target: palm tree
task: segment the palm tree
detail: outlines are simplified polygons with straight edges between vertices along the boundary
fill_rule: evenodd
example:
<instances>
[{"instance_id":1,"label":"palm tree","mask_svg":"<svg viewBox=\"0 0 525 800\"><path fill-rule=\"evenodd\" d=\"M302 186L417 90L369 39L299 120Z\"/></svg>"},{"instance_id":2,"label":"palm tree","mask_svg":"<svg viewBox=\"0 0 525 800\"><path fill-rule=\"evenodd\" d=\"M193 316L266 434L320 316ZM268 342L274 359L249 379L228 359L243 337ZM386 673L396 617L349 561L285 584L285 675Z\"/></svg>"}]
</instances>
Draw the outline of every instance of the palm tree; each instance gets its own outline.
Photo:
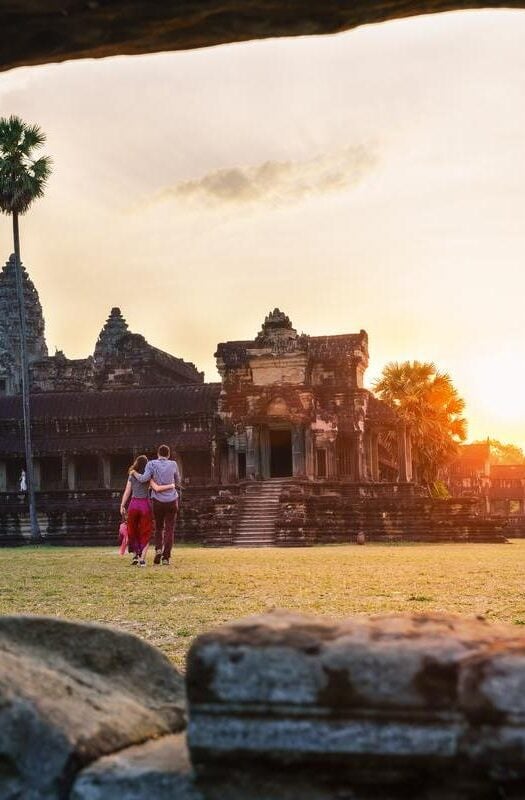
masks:
<instances>
[{"instance_id":1,"label":"palm tree","mask_svg":"<svg viewBox=\"0 0 525 800\"><path fill-rule=\"evenodd\" d=\"M29 393L30 389L26 329L26 317L23 290L23 281L20 257L19 224L19 215L25 214L36 198L43 196L46 183L51 171L51 161L48 157L33 158L33 152L44 144L45 136L38 126L25 124L19 117L0 118L0 211L12 216L14 245L16 286L20 324L22 392L26 475L31 531L32 538L38 539L40 535L36 513L33 471Z\"/></svg>"},{"instance_id":2,"label":"palm tree","mask_svg":"<svg viewBox=\"0 0 525 800\"><path fill-rule=\"evenodd\" d=\"M450 376L437 370L432 362L407 361L402 363L392 362L385 367L381 377L374 385L374 389L381 399L397 410L400 416L410 430L422 480L429 484L436 480L439 470L455 457L460 442L466 440L467 424L463 415L465 404L458 394L451 380Z\"/></svg>"}]
</instances>

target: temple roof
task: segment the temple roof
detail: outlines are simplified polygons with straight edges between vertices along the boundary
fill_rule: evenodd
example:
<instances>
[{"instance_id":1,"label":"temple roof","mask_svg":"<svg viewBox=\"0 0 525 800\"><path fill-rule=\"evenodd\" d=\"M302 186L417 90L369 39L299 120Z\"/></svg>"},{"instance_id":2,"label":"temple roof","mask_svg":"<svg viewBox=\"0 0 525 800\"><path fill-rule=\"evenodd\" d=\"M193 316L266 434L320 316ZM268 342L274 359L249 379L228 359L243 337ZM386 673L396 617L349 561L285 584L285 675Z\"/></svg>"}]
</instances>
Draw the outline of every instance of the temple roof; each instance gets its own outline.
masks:
<instances>
[{"instance_id":1,"label":"temple roof","mask_svg":"<svg viewBox=\"0 0 525 800\"><path fill-rule=\"evenodd\" d=\"M510 465L506 464L498 464L494 465L491 465L491 477L495 479L525 479L525 464Z\"/></svg>"},{"instance_id":2,"label":"temple roof","mask_svg":"<svg viewBox=\"0 0 525 800\"><path fill-rule=\"evenodd\" d=\"M455 461L461 460L462 461L473 461L486 462L490 457L490 442L478 442L480 443L462 444L459 449Z\"/></svg>"},{"instance_id":3,"label":"temple roof","mask_svg":"<svg viewBox=\"0 0 525 800\"><path fill-rule=\"evenodd\" d=\"M368 336L364 330L354 334L341 334L321 336L297 335L288 317L276 309L266 317L261 331L255 339L223 342L218 344L215 357L222 360L227 367L235 368L248 363L250 356L248 351L260 349L271 349L274 344L279 351L277 336L284 337L289 340L286 350L304 352L313 358L326 359L338 359L351 354L357 351L368 356Z\"/></svg>"},{"instance_id":4,"label":"temple roof","mask_svg":"<svg viewBox=\"0 0 525 800\"><path fill-rule=\"evenodd\" d=\"M95 418L177 416L215 413L221 386L218 382L206 384L184 384L159 388L146 388L77 392L42 392L31 396L32 419L43 420L77 418ZM21 399L19 395L0 397L0 420L22 419Z\"/></svg>"},{"instance_id":5,"label":"temple roof","mask_svg":"<svg viewBox=\"0 0 525 800\"><path fill-rule=\"evenodd\" d=\"M166 377L174 382L187 383L204 383L204 374L198 371L194 364L172 355L149 344L143 335L130 332L126 321L119 307L113 307L98 337L94 353L94 358L98 384L106 382L107 372L112 373L111 381L115 388L125 388L129 377L124 374L131 366L135 377L142 373L146 386L164 385ZM155 382L161 375L160 384ZM154 368L153 373L150 367Z\"/></svg>"},{"instance_id":6,"label":"temple roof","mask_svg":"<svg viewBox=\"0 0 525 800\"><path fill-rule=\"evenodd\" d=\"M176 432L168 435L162 434L160 438L155 429L133 431L133 435L120 433L79 435L50 434L46 432L36 431L33 436L33 446L35 455L39 456L48 454L55 455L62 450L66 451L70 454L87 454L128 452L140 450L148 454L154 453L159 445L163 440L174 450L209 450L211 436L208 431L198 431ZM21 431L2 434L2 448L4 453L21 455L23 451L23 436Z\"/></svg>"}]
</instances>

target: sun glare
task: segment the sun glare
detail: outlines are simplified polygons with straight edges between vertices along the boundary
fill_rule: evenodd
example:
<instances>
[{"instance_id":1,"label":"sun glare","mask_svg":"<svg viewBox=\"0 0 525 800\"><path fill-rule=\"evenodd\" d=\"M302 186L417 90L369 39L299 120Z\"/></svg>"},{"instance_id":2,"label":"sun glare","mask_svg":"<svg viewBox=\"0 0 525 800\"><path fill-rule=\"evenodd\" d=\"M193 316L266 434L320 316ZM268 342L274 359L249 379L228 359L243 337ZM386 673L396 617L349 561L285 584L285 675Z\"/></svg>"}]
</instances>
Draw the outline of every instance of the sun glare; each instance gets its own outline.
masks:
<instances>
[{"instance_id":1,"label":"sun glare","mask_svg":"<svg viewBox=\"0 0 525 800\"><path fill-rule=\"evenodd\" d=\"M505 348L505 352L495 352L484 355L475 362L474 384L471 389L472 394L476 397L477 405L495 421L516 424L516 438L525 438L525 432L523 428L523 418L525 406L525 374L521 365L522 360L519 353Z\"/></svg>"}]
</instances>

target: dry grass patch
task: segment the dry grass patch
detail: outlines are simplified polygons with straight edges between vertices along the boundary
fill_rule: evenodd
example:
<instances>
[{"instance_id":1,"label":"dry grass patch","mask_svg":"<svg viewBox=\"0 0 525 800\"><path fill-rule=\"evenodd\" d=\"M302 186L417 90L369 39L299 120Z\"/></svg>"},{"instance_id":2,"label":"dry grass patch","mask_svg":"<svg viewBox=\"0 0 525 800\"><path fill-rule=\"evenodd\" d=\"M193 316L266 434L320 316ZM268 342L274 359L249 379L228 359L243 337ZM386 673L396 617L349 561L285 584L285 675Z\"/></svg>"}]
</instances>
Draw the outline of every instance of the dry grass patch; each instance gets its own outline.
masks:
<instances>
[{"instance_id":1,"label":"dry grass patch","mask_svg":"<svg viewBox=\"0 0 525 800\"><path fill-rule=\"evenodd\" d=\"M263 549L259 550L175 548L171 567L130 568L128 556L121 559L113 549L25 548L0 550L3 567L0 577L0 613L23 613L53 615L112 624L136 633L161 648L181 668L192 637L210 627L237 617L278 607L335 615L392 611L449 611L464 614L481 614L492 620L525 625L525 541L515 541L508 545L392 545L342 546L302 549Z\"/></svg>"}]
</instances>

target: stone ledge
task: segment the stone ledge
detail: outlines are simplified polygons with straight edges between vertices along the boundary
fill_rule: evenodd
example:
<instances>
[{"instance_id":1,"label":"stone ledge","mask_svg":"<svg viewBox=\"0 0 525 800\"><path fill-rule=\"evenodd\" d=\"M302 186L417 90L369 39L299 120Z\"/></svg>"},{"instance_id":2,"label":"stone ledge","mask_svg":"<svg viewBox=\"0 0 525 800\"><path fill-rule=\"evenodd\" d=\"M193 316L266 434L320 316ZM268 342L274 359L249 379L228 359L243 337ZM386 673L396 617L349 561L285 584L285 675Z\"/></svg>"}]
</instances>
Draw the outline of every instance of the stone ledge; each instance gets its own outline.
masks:
<instances>
[{"instance_id":1,"label":"stone ledge","mask_svg":"<svg viewBox=\"0 0 525 800\"><path fill-rule=\"evenodd\" d=\"M412 781L421 769L438 777L448 770L456 782L467 776L487 785L525 780L525 640L513 627L439 614L406 616L393 614L354 618L340 621L281 612L234 622L196 639L189 654L187 681L190 707L189 744L194 762L202 767L242 759L273 765L325 763L351 777L352 787L368 780L365 773L372 771L376 784L388 784L395 772L397 782Z\"/></svg>"}]
</instances>

